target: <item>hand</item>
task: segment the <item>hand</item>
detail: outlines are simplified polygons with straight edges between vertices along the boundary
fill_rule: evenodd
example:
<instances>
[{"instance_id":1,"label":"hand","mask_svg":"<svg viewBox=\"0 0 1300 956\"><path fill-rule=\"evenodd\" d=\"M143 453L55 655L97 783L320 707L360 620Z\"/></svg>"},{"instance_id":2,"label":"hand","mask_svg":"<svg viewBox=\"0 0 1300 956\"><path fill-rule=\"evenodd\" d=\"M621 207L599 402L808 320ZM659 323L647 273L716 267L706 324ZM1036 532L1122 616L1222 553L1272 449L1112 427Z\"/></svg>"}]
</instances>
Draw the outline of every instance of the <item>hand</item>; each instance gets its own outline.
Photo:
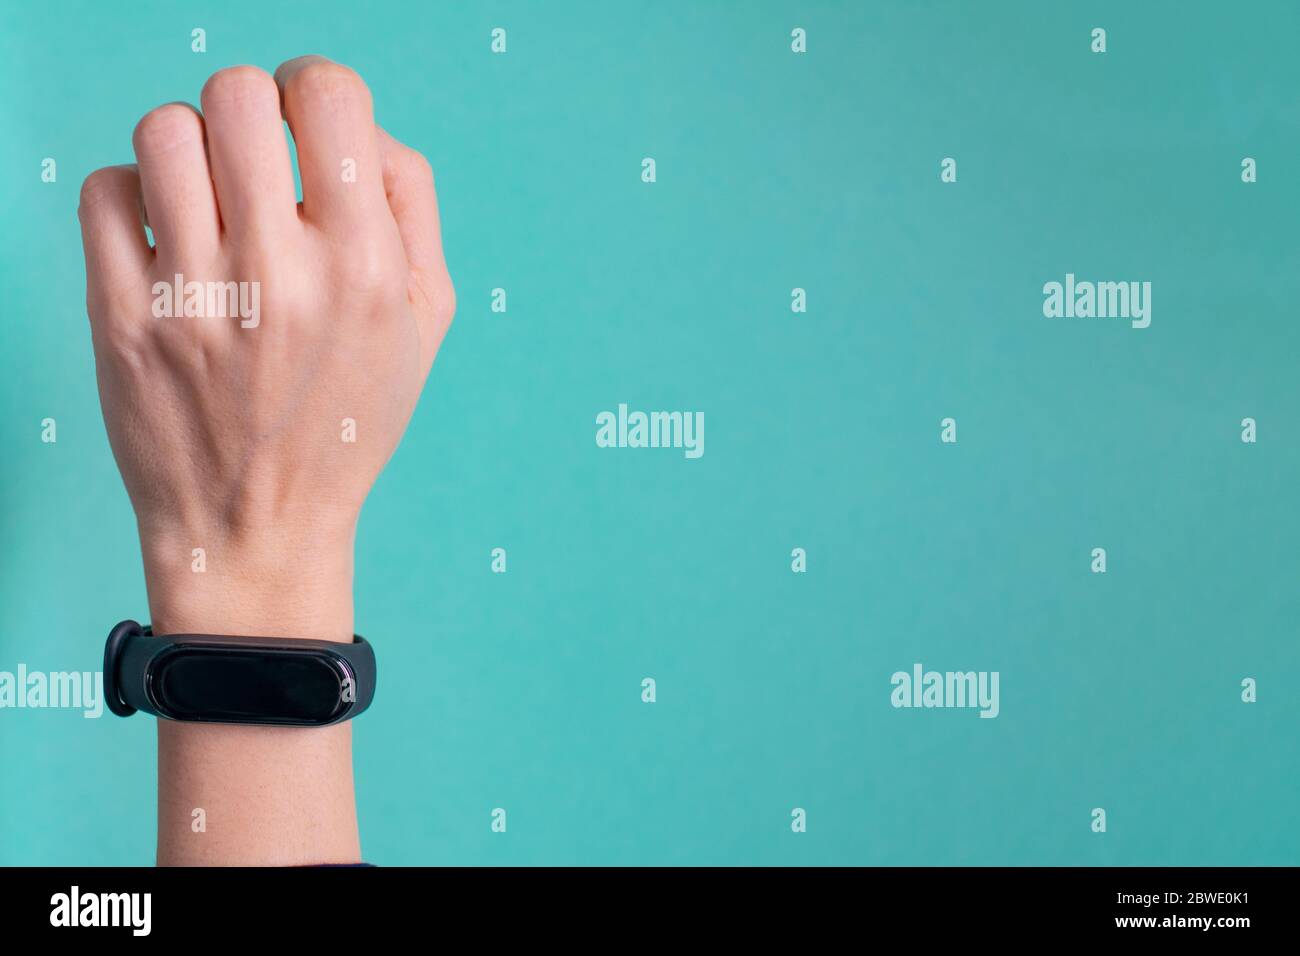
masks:
<instances>
[{"instance_id":1,"label":"hand","mask_svg":"<svg viewBox=\"0 0 1300 956\"><path fill-rule=\"evenodd\" d=\"M251 66L217 72L202 89L202 114L182 103L162 106L142 118L134 133L137 166L110 167L91 174L83 187L80 212L87 263L88 299L102 405L112 447L138 517L157 630L172 626L172 601L213 605L215 621L264 595L285 598L285 574L328 581L336 591L349 571L353 530L365 496L400 439L454 310L454 292L443 260L432 173L425 159L375 127L369 90L354 72L317 56L284 63L273 77ZM304 199L297 206L281 111L296 141ZM142 209L157 243L150 249L141 221Z\"/></svg>"}]
</instances>

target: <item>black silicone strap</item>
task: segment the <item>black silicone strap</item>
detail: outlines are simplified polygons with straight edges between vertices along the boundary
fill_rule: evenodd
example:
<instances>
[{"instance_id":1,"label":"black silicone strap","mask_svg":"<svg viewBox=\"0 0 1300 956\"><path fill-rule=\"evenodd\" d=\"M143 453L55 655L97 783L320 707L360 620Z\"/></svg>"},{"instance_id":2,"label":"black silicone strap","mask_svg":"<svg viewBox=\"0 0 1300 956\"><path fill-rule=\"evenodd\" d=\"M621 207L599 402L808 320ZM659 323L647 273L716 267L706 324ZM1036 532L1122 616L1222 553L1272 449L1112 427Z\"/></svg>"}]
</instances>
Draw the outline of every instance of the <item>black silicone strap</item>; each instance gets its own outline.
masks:
<instances>
[{"instance_id":1,"label":"black silicone strap","mask_svg":"<svg viewBox=\"0 0 1300 956\"><path fill-rule=\"evenodd\" d=\"M377 676L375 658L371 645L358 634L351 643L292 638L233 636L199 634L153 635L150 629L128 619L113 628L106 640L104 662L104 693L108 708L118 716L129 716L138 710L160 716L149 687L153 665L162 654L189 645L219 652L226 647L232 650L264 649L301 654L325 654L344 661L354 680L352 700L343 713L333 719L312 725L318 726L350 719L362 713L373 701ZM266 715L266 719L240 721L248 723L279 723L275 715Z\"/></svg>"}]
</instances>

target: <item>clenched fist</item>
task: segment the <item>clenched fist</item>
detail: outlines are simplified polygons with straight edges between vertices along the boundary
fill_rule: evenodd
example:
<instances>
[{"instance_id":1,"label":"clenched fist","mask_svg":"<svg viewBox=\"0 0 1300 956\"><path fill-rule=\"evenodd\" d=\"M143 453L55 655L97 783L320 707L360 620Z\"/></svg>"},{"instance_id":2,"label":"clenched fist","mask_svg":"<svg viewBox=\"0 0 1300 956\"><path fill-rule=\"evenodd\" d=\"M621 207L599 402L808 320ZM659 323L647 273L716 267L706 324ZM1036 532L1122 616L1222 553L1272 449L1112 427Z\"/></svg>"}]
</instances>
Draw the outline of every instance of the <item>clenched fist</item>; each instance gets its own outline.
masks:
<instances>
[{"instance_id":1,"label":"clenched fist","mask_svg":"<svg viewBox=\"0 0 1300 956\"><path fill-rule=\"evenodd\" d=\"M249 66L216 72L202 90L201 112L182 104L163 105L142 118L133 135L137 165L99 169L85 181L80 210L87 265L88 300L102 405L112 447L137 514L151 592L172 591L179 575L195 601L228 603L237 596L210 584L219 579L233 589L283 583L284 563L340 562L350 552L353 527L367 492L399 441L454 311L454 292L443 260L432 172L425 159L375 126L369 90L355 72L318 56L283 63L274 76ZM304 200L297 204L282 116L296 141ZM208 585L189 580L197 548Z\"/></svg>"}]
</instances>

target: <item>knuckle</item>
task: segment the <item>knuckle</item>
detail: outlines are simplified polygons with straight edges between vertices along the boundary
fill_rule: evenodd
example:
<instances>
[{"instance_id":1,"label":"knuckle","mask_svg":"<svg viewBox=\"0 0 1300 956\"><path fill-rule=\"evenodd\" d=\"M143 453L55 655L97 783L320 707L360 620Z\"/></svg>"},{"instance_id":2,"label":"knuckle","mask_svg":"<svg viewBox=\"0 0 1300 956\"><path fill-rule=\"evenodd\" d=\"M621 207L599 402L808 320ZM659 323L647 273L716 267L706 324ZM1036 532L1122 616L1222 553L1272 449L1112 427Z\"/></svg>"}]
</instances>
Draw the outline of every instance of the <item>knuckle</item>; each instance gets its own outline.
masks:
<instances>
[{"instance_id":1,"label":"knuckle","mask_svg":"<svg viewBox=\"0 0 1300 956\"><path fill-rule=\"evenodd\" d=\"M266 71L254 66L242 65L219 70L208 79L201 94L201 101L205 104L222 105L261 100L278 100L278 93L274 80Z\"/></svg>"},{"instance_id":2,"label":"knuckle","mask_svg":"<svg viewBox=\"0 0 1300 956\"><path fill-rule=\"evenodd\" d=\"M380 250L378 246L370 243L364 243L359 245L352 255L349 270L349 283L357 292L369 296L381 291L390 285L393 271L390 258Z\"/></svg>"},{"instance_id":3,"label":"knuckle","mask_svg":"<svg viewBox=\"0 0 1300 956\"><path fill-rule=\"evenodd\" d=\"M81 208L89 208L113 198L120 192L128 187L131 174L127 169L120 167L106 167L91 172L83 182L80 192L79 203Z\"/></svg>"},{"instance_id":4,"label":"knuckle","mask_svg":"<svg viewBox=\"0 0 1300 956\"><path fill-rule=\"evenodd\" d=\"M457 305L456 291L450 276L446 276L435 297L435 310L438 317L446 326L450 326L455 316Z\"/></svg>"},{"instance_id":5,"label":"knuckle","mask_svg":"<svg viewBox=\"0 0 1300 956\"><path fill-rule=\"evenodd\" d=\"M430 162L422 153L417 150L407 147L402 154L402 161L404 165L406 174L417 179L430 182L434 181L434 171Z\"/></svg>"},{"instance_id":6,"label":"knuckle","mask_svg":"<svg viewBox=\"0 0 1300 956\"><path fill-rule=\"evenodd\" d=\"M369 101L370 93L361 77L351 68L329 61L310 63L294 73L286 84L286 93L294 98L311 103L330 103L356 99Z\"/></svg>"},{"instance_id":7,"label":"knuckle","mask_svg":"<svg viewBox=\"0 0 1300 956\"><path fill-rule=\"evenodd\" d=\"M137 124L133 138L137 153L163 153L183 143L202 139L201 121L194 109L185 104L169 103L151 110Z\"/></svg>"}]
</instances>

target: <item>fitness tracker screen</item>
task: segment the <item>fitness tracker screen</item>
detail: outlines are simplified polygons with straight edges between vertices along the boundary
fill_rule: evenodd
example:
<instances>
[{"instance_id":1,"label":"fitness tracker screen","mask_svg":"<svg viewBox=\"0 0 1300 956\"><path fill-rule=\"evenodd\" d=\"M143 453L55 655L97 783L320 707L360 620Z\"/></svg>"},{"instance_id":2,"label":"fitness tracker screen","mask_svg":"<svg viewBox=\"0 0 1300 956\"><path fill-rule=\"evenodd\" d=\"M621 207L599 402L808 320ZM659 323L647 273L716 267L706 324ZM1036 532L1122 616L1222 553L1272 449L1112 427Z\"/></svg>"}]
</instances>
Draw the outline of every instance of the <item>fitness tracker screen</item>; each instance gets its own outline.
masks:
<instances>
[{"instance_id":1,"label":"fitness tracker screen","mask_svg":"<svg viewBox=\"0 0 1300 956\"><path fill-rule=\"evenodd\" d=\"M205 647L201 645L179 645L155 658L149 669L148 692L161 716L182 720L310 725L329 722L351 706L344 693L345 680L353 678L347 665L341 658L323 651L258 648Z\"/></svg>"}]
</instances>

